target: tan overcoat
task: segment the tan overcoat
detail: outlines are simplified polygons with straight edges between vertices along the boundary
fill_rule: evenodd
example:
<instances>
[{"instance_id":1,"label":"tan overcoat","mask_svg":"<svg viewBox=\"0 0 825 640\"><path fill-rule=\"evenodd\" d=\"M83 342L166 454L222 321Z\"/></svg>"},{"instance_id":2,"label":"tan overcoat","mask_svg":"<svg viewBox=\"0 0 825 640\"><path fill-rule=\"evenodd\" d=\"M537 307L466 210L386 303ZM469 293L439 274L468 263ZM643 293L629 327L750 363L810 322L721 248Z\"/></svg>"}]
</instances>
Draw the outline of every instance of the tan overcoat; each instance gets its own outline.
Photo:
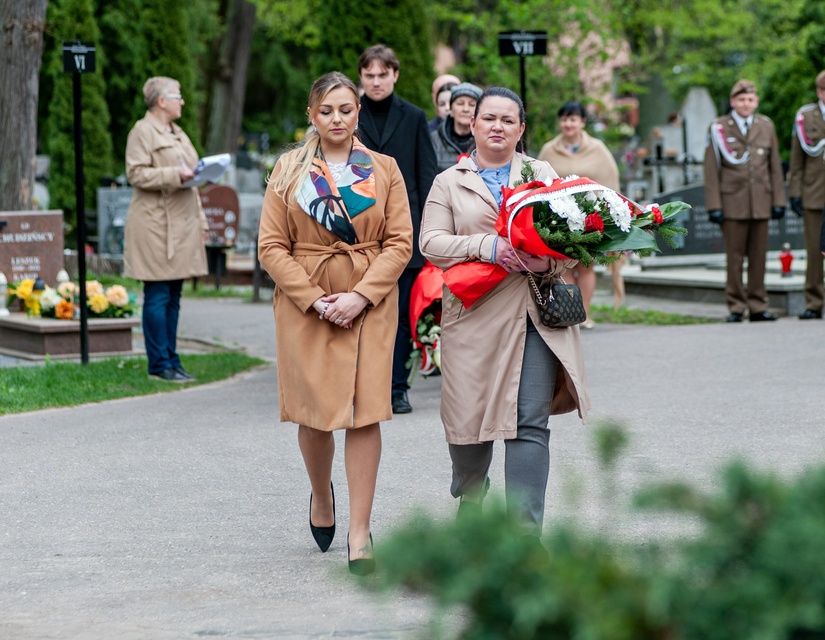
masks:
<instances>
[{"instance_id":1,"label":"tan overcoat","mask_svg":"<svg viewBox=\"0 0 825 640\"><path fill-rule=\"evenodd\" d=\"M198 155L190 140L178 125L165 125L148 111L144 118L138 121L129 133L126 150L126 170L128 181L135 188L126 219L124 243L124 275L143 281L175 280L206 275L208 271L202 233L208 226L196 187L182 189L179 171L181 163L193 169L198 161Z\"/></svg>"},{"instance_id":2,"label":"tan overcoat","mask_svg":"<svg viewBox=\"0 0 825 640\"><path fill-rule=\"evenodd\" d=\"M274 306L280 413L281 419L326 431L367 425L391 419L391 368L398 313L397 282L412 254L412 225L404 182L395 160L371 150L376 186L376 203L352 219L360 245L348 245L308 215L289 197L279 197L271 187L267 189L261 216L259 238L259 260L276 284ZM326 295L352 291L360 293L369 300L368 307L354 320L352 329L345 329L319 317L312 307L313 302ZM280 158L273 172L276 177L295 150Z\"/></svg>"},{"instance_id":3,"label":"tan overcoat","mask_svg":"<svg viewBox=\"0 0 825 640\"><path fill-rule=\"evenodd\" d=\"M802 149L795 128L792 138L790 165L788 176L788 193L790 197L801 198L804 209L821 211L825 205L825 153L815 157L810 156ZM817 145L825 136L825 124L819 104L815 103L806 105L801 109L804 121L804 128L813 145Z\"/></svg>"},{"instance_id":4,"label":"tan overcoat","mask_svg":"<svg viewBox=\"0 0 825 640\"><path fill-rule=\"evenodd\" d=\"M578 327L552 329L542 325L526 276L512 272L505 280L468 309L444 287L442 305L442 392L441 415L448 442L452 444L473 444L486 441L515 438L517 429L517 401L528 315L561 364L554 389L548 388L546 393L553 394L551 415L577 410L584 421L590 405ZM480 176L472 159L466 158L437 176L424 209L420 244L424 256L443 269L468 261L491 262L498 208L492 195ZM548 164L516 154L511 165L510 185L519 180L523 159L532 162L539 178L558 177ZM551 275L559 274L576 262L551 260Z\"/></svg>"},{"instance_id":5,"label":"tan overcoat","mask_svg":"<svg viewBox=\"0 0 825 640\"><path fill-rule=\"evenodd\" d=\"M731 165L723 160L720 169L709 135L704 160L705 196L707 210L721 209L726 220L770 220L772 206L785 206L784 178L774 125L765 115L755 114L747 136L743 136L731 114L716 119L712 125L722 123L724 137L736 158L741 158L746 151L750 153L749 161L739 165Z\"/></svg>"},{"instance_id":6,"label":"tan overcoat","mask_svg":"<svg viewBox=\"0 0 825 640\"><path fill-rule=\"evenodd\" d=\"M610 189L619 191L619 171L613 155L602 141L589 135L586 131L581 131L582 139L577 152L571 152L565 147L563 136L558 135L543 146L537 159L548 162L561 176L577 175L581 177L586 177Z\"/></svg>"}]
</instances>

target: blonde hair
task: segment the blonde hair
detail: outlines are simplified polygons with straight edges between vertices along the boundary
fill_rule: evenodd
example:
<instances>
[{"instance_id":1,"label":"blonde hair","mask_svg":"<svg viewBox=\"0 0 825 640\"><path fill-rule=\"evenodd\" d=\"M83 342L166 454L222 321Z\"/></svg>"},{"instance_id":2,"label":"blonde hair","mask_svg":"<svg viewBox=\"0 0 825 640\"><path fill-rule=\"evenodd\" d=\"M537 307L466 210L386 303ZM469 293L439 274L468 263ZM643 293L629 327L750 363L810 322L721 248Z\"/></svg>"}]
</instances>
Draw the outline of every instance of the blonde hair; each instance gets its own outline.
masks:
<instances>
[{"instance_id":1,"label":"blonde hair","mask_svg":"<svg viewBox=\"0 0 825 640\"><path fill-rule=\"evenodd\" d=\"M143 92L145 103L150 110L156 106L159 98L172 87L180 86L179 82L173 78L160 76L148 78L143 87Z\"/></svg>"},{"instance_id":2,"label":"blonde hair","mask_svg":"<svg viewBox=\"0 0 825 640\"><path fill-rule=\"evenodd\" d=\"M308 130L302 142L290 152L283 155L279 161L283 165L275 178L270 175L268 182L276 194L291 201L296 199L297 191L303 183L311 170L313 159L317 156L320 146L320 137L314 126ZM343 87L352 91L358 103L358 92L354 83L342 73L333 71L318 78L314 83L309 93L308 106L308 121L311 122L321 102L333 90Z\"/></svg>"}]
</instances>

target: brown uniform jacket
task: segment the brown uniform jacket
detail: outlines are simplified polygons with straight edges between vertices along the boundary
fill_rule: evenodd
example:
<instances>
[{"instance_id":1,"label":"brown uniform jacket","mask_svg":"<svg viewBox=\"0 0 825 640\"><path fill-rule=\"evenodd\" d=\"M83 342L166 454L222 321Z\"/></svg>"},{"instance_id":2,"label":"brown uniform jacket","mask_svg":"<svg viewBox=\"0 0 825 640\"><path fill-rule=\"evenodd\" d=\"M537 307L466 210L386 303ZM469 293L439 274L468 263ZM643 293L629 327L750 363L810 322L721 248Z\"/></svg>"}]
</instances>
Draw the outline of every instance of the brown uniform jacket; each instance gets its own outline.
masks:
<instances>
[{"instance_id":1,"label":"brown uniform jacket","mask_svg":"<svg viewBox=\"0 0 825 640\"><path fill-rule=\"evenodd\" d=\"M312 218L291 199L278 196L271 187L266 190L259 231L259 260L276 284L274 306L280 413L281 419L327 431L344 428L364 426L391 418L391 368L398 313L397 282L412 253L412 226L404 180L394 159L371 150L376 186L376 203L351 219L360 243L368 246L355 250ZM320 296L351 291L359 292L369 300L368 306L355 320L351 329L345 329L320 318L311 306ZM297 150L279 158L272 175L277 176L284 164Z\"/></svg>"},{"instance_id":2,"label":"brown uniform jacket","mask_svg":"<svg viewBox=\"0 0 825 640\"><path fill-rule=\"evenodd\" d=\"M528 279L520 273L511 273L504 281L468 309L445 288L442 303L442 391L441 416L448 443L469 444L516 437L518 392L528 315L544 340L560 361L555 387L546 389L553 396L551 415L577 410L580 417L585 420L590 404L578 327L551 329L541 324ZM437 176L424 208L420 244L423 255L442 270L466 261L491 262L498 206L471 159L465 158ZM548 164L516 154L511 164L510 184L519 179L523 160L533 162L536 176L553 178L558 176ZM550 260L552 273L559 274L576 261Z\"/></svg>"},{"instance_id":3,"label":"brown uniform jacket","mask_svg":"<svg viewBox=\"0 0 825 640\"><path fill-rule=\"evenodd\" d=\"M821 210L825 205L825 153L815 157L810 156L802 149L795 128L792 139L788 185L789 197L802 198L803 208ZM825 136L825 121L818 103L803 106L802 111L805 131L813 145L818 144Z\"/></svg>"},{"instance_id":4,"label":"brown uniform jacket","mask_svg":"<svg viewBox=\"0 0 825 640\"><path fill-rule=\"evenodd\" d=\"M741 158L746 151L750 153L750 160L740 165L730 165L722 158L720 171L709 133L704 160L706 210L722 209L726 220L770 220L772 206L785 206L784 179L774 125L770 119L760 114L754 114L752 125L747 137L743 136L732 115L717 118L711 126L721 122L724 137L736 158Z\"/></svg>"},{"instance_id":5,"label":"brown uniform jacket","mask_svg":"<svg viewBox=\"0 0 825 640\"><path fill-rule=\"evenodd\" d=\"M138 121L129 133L126 150L126 170L128 181L135 188L126 219L124 243L124 275L143 281L175 280L206 275L208 271L202 233L208 226L196 188L182 189L179 171L181 163L193 169L198 161L198 155L193 145L181 128L174 124L166 126L148 111L144 118Z\"/></svg>"}]
</instances>

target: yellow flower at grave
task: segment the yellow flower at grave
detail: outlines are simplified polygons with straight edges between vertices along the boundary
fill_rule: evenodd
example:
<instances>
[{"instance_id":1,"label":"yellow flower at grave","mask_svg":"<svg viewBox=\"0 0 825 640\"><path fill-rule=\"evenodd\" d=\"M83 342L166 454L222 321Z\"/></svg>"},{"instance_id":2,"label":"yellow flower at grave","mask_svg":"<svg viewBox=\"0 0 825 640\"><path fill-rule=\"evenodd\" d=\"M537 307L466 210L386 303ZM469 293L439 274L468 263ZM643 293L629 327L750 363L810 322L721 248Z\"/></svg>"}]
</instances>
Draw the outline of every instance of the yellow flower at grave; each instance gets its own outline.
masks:
<instances>
[{"instance_id":1,"label":"yellow flower at grave","mask_svg":"<svg viewBox=\"0 0 825 640\"><path fill-rule=\"evenodd\" d=\"M24 300L24 304L26 309L27 315L32 316L39 316L41 312L40 303L39 297L34 295L29 294Z\"/></svg>"},{"instance_id":2,"label":"yellow flower at grave","mask_svg":"<svg viewBox=\"0 0 825 640\"><path fill-rule=\"evenodd\" d=\"M72 302L68 300L62 300L56 305L55 310L55 316L59 319L70 320L73 318L74 306Z\"/></svg>"},{"instance_id":3,"label":"yellow flower at grave","mask_svg":"<svg viewBox=\"0 0 825 640\"><path fill-rule=\"evenodd\" d=\"M104 294L104 289L102 285L99 281L95 280L91 280L86 283L86 293L87 297L91 299L94 295L100 295Z\"/></svg>"},{"instance_id":4,"label":"yellow flower at grave","mask_svg":"<svg viewBox=\"0 0 825 640\"><path fill-rule=\"evenodd\" d=\"M71 300L78 291L77 285L72 282L68 281L62 283L58 285L57 290L62 297L67 300Z\"/></svg>"},{"instance_id":5,"label":"yellow flower at grave","mask_svg":"<svg viewBox=\"0 0 825 640\"><path fill-rule=\"evenodd\" d=\"M90 296L88 301L88 305L92 312L96 314L100 314L106 311L110 305L108 300L105 294L101 292Z\"/></svg>"},{"instance_id":6,"label":"yellow flower at grave","mask_svg":"<svg viewBox=\"0 0 825 640\"><path fill-rule=\"evenodd\" d=\"M23 300L25 300L31 295L35 281L34 279L24 279L16 286L14 291L16 296L17 297Z\"/></svg>"},{"instance_id":7,"label":"yellow flower at grave","mask_svg":"<svg viewBox=\"0 0 825 640\"><path fill-rule=\"evenodd\" d=\"M111 305L118 307L125 307L129 302L129 295L126 289L120 285L113 285L107 289L105 295Z\"/></svg>"}]
</instances>

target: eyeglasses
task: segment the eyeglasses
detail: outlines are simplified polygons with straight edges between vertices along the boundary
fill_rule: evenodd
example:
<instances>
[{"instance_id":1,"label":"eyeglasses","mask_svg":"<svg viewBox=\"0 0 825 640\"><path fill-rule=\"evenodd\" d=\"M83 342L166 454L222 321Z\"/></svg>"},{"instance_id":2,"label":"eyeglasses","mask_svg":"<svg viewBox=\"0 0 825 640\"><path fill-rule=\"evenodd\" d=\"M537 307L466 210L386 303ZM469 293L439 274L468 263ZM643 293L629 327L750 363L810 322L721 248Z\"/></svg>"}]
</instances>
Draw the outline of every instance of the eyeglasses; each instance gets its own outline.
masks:
<instances>
[{"instance_id":1,"label":"eyeglasses","mask_svg":"<svg viewBox=\"0 0 825 640\"><path fill-rule=\"evenodd\" d=\"M163 97L167 99L183 100L183 96L182 95L178 93L179 94L163 94Z\"/></svg>"}]
</instances>

